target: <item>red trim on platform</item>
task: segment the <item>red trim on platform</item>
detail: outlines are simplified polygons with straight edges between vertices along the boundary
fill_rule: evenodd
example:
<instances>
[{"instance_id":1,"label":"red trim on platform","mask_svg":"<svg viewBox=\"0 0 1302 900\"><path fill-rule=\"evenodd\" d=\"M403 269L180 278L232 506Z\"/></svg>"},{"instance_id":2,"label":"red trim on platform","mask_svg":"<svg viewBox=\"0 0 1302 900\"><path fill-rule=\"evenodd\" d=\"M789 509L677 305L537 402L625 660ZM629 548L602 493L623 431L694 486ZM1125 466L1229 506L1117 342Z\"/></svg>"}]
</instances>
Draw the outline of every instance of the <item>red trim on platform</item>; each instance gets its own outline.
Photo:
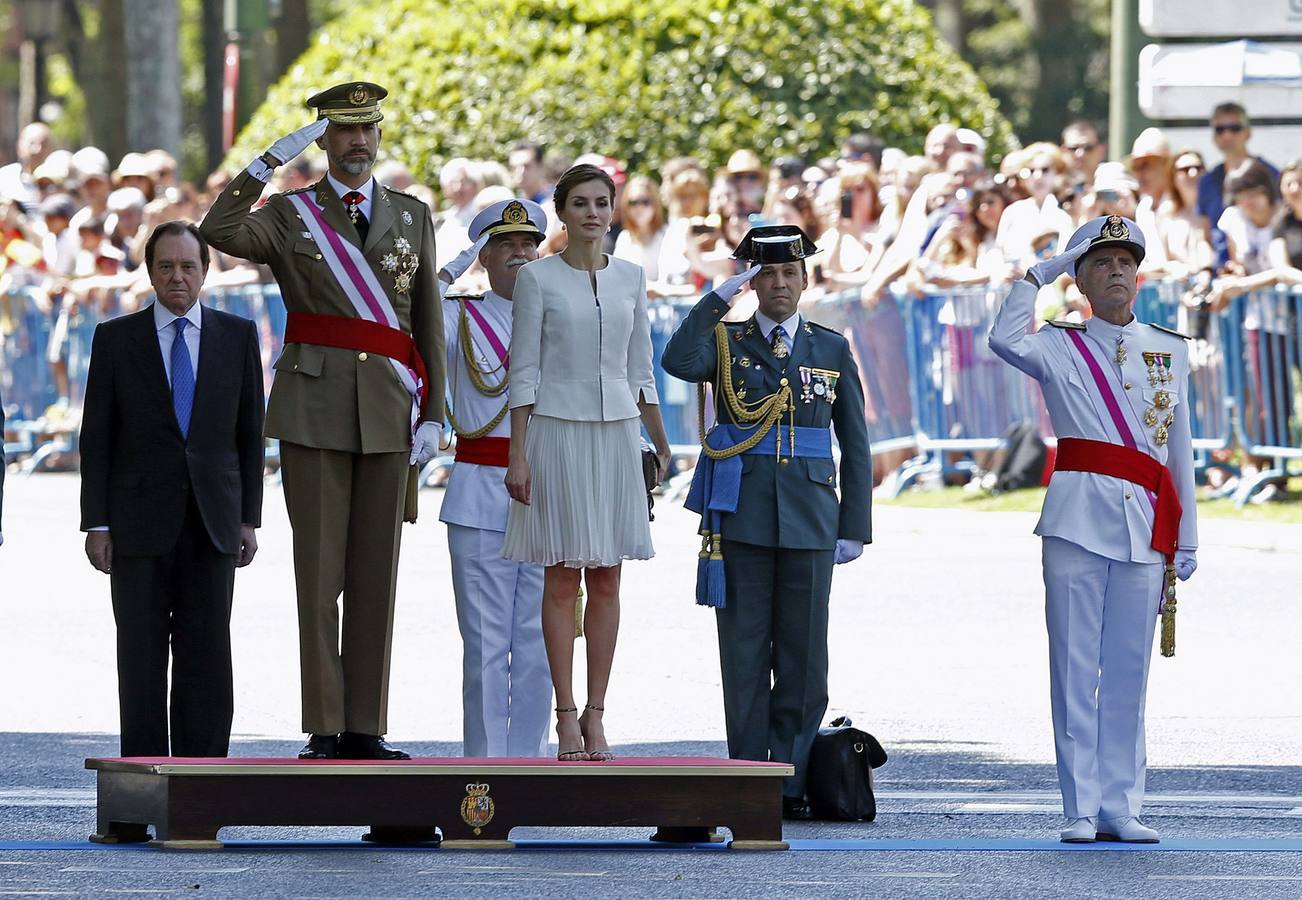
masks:
<instances>
[{"instance_id":1,"label":"red trim on platform","mask_svg":"<svg viewBox=\"0 0 1302 900\"><path fill-rule=\"evenodd\" d=\"M548 757L506 758L467 758L463 757L415 758L406 761L333 759L327 760L300 760L296 758L248 758L234 757L212 758L188 757L127 757L123 758L98 758L93 761L139 765L200 766L300 765L307 766L347 764L361 766L425 765L456 766L471 768L486 768L496 766L572 766L575 762L562 762ZM621 757L595 764L608 767L633 766L641 767L652 766L780 767L791 765L787 763L704 757Z\"/></svg>"},{"instance_id":2,"label":"red trim on platform","mask_svg":"<svg viewBox=\"0 0 1302 900\"><path fill-rule=\"evenodd\" d=\"M468 439L458 437L455 450L455 461L460 462L501 467L507 467L509 462L510 437L483 437L475 439Z\"/></svg>"},{"instance_id":3,"label":"red trim on platform","mask_svg":"<svg viewBox=\"0 0 1302 900\"><path fill-rule=\"evenodd\" d=\"M1056 471L1079 471L1111 476L1128 481L1152 491L1157 497L1151 546L1170 560L1177 550L1182 508L1170 471L1165 465L1142 451L1106 442L1077 438L1059 438L1054 466Z\"/></svg>"}]
</instances>

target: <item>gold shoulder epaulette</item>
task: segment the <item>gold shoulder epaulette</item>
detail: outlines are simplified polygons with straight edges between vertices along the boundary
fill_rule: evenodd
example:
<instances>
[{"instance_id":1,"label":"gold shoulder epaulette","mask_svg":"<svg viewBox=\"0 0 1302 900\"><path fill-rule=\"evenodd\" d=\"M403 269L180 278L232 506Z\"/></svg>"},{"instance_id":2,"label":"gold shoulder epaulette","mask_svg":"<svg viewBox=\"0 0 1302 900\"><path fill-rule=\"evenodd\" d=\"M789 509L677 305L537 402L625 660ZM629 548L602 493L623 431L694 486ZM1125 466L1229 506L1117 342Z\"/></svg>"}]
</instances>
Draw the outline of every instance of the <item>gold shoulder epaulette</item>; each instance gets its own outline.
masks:
<instances>
[{"instance_id":1,"label":"gold shoulder epaulette","mask_svg":"<svg viewBox=\"0 0 1302 900\"><path fill-rule=\"evenodd\" d=\"M1185 340L1190 340L1193 339L1189 336L1169 328L1153 323L1147 323L1155 329Z\"/></svg>"},{"instance_id":2,"label":"gold shoulder epaulette","mask_svg":"<svg viewBox=\"0 0 1302 900\"><path fill-rule=\"evenodd\" d=\"M1044 323L1053 327L1068 330L1083 331L1087 330L1085 324L1065 321L1051 320Z\"/></svg>"}]
</instances>

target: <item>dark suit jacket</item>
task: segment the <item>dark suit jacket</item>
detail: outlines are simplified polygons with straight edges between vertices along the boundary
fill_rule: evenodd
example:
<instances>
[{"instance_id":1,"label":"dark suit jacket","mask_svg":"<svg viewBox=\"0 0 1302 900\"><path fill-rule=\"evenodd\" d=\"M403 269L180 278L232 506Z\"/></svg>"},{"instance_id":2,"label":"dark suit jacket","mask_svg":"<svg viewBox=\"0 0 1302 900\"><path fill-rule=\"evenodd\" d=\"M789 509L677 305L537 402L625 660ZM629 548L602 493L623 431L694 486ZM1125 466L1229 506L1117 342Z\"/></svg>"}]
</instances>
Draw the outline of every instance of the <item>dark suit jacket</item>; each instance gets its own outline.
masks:
<instances>
[{"instance_id":1,"label":"dark suit jacket","mask_svg":"<svg viewBox=\"0 0 1302 900\"><path fill-rule=\"evenodd\" d=\"M219 553L238 554L240 524L260 525L263 477L263 437L264 395L256 329L252 321L204 307L202 313L198 370L188 441L183 438L175 416L151 308L99 325L94 335L80 438L82 530L106 524L111 529L115 555L152 556L168 553L175 544L184 521L191 490L211 540Z\"/></svg>"},{"instance_id":2,"label":"dark suit jacket","mask_svg":"<svg viewBox=\"0 0 1302 900\"><path fill-rule=\"evenodd\" d=\"M836 490L836 467L831 459L795 458L785 465L778 462L774 436L768 435L759 446L774 448L773 452L742 456L742 476L737 513L724 517L721 534L725 539L770 547L831 550L838 538L871 542L871 503L872 469L861 382L847 341L842 335L813 323L803 322L790 355L782 360L776 358L753 317L745 322L727 324L734 390L746 390L745 400L751 404L778 391L784 378L795 393L795 425L822 428L832 427L841 451L839 499ZM714 330L729 307L711 291L689 313L666 345L660 364L668 373L689 382L715 382L717 375L717 355ZM838 371L833 403L816 394L807 403L802 400L800 367ZM732 422L732 417L715 390L717 422ZM784 414L782 425L791 422Z\"/></svg>"}]
</instances>

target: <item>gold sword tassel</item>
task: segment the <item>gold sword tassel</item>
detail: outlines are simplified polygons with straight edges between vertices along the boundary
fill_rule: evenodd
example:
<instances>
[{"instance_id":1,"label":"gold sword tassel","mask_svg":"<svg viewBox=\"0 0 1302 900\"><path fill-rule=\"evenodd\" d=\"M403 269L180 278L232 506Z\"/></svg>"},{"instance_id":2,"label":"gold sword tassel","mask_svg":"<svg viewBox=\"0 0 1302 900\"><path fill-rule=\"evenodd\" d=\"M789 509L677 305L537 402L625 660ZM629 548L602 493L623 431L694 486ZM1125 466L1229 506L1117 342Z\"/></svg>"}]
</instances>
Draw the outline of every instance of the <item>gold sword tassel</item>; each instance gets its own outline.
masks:
<instances>
[{"instance_id":1,"label":"gold sword tassel","mask_svg":"<svg viewBox=\"0 0 1302 900\"><path fill-rule=\"evenodd\" d=\"M1161 620L1160 652L1163 657L1173 657L1175 653L1175 628L1177 607L1176 592L1176 573L1174 562L1167 564L1165 571L1164 602L1162 607Z\"/></svg>"}]
</instances>

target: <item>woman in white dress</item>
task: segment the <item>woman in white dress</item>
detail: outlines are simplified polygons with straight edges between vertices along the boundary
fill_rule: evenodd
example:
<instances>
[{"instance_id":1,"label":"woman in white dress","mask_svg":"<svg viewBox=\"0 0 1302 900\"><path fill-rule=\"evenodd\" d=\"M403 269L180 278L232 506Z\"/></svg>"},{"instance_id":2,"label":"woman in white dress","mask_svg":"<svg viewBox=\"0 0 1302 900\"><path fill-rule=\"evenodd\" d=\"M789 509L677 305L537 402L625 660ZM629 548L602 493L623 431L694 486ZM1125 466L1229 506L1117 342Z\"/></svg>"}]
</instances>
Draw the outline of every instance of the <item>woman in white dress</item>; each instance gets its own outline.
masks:
<instances>
[{"instance_id":1,"label":"woman in white dress","mask_svg":"<svg viewBox=\"0 0 1302 900\"><path fill-rule=\"evenodd\" d=\"M602 243L612 218L616 186L597 166L574 166L557 181L554 197L556 213L569 237L564 252L526 264L519 271L514 297L510 387L511 439L506 485L512 498L503 550L504 558L544 565L543 630L557 703L558 758L565 761L611 759L601 720L619 624L619 586L622 561L653 556L641 460L639 421L644 424L655 446L662 478L668 470L670 455L654 382L645 274L641 266L603 254ZM581 577L585 571L588 603L584 620L587 656L587 700L582 716L577 715L572 683L575 607Z\"/></svg>"}]
</instances>

